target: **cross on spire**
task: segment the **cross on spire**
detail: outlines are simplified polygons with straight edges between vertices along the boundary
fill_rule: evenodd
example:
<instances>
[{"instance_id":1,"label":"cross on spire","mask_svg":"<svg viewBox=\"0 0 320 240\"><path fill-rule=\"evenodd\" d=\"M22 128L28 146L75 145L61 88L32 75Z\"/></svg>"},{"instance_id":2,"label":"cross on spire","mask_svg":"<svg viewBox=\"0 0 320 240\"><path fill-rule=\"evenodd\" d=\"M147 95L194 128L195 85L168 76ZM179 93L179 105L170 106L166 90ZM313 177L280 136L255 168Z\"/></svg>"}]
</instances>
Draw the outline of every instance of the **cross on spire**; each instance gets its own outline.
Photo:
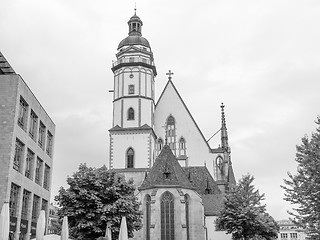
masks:
<instances>
[{"instance_id":1,"label":"cross on spire","mask_svg":"<svg viewBox=\"0 0 320 240\"><path fill-rule=\"evenodd\" d=\"M166 75L168 75L168 79L171 80L172 79L171 75L175 74L173 72L172 73L170 69L167 74L166 72Z\"/></svg>"}]
</instances>

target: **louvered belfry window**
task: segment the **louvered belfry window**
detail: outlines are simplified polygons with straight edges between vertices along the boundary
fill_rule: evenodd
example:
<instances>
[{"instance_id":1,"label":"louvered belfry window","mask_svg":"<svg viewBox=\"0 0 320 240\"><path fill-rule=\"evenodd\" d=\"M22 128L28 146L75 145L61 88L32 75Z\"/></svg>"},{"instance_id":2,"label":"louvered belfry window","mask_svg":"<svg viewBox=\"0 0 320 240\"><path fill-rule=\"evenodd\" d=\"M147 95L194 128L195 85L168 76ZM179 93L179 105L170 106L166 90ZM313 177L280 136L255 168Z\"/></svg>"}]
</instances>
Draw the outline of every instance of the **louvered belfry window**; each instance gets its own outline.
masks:
<instances>
[{"instance_id":1,"label":"louvered belfry window","mask_svg":"<svg viewBox=\"0 0 320 240\"><path fill-rule=\"evenodd\" d=\"M165 192L162 197L161 200L161 240L174 240L174 199L173 195L169 192Z\"/></svg>"}]
</instances>

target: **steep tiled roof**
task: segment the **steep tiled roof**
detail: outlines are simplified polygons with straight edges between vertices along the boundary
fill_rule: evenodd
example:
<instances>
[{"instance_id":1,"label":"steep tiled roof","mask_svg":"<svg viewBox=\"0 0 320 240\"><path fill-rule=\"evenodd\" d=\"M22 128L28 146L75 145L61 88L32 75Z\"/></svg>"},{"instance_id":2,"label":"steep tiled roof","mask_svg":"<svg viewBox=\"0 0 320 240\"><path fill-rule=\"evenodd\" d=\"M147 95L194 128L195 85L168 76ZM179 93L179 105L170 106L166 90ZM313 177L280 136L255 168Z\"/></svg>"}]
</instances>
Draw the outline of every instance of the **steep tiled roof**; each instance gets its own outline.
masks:
<instances>
[{"instance_id":1,"label":"steep tiled roof","mask_svg":"<svg viewBox=\"0 0 320 240\"><path fill-rule=\"evenodd\" d=\"M202 195L207 194L219 194L221 193L216 183L212 177L208 170L205 166L198 166L196 167L185 167L184 169L186 173L188 178L198 193L198 194Z\"/></svg>"},{"instance_id":2,"label":"steep tiled roof","mask_svg":"<svg viewBox=\"0 0 320 240\"><path fill-rule=\"evenodd\" d=\"M139 190L148 189L156 187L178 187L191 189L195 189L188 179L187 175L180 165L176 159L169 146L165 145L156 160L148 175L139 188Z\"/></svg>"},{"instance_id":3,"label":"steep tiled roof","mask_svg":"<svg viewBox=\"0 0 320 240\"><path fill-rule=\"evenodd\" d=\"M0 53L0 75L13 74L15 74L15 72L10 65L1 52Z\"/></svg>"},{"instance_id":4,"label":"steep tiled roof","mask_svg":"<svg viewBox=\"0 0 320 240\"><path fill-rule=\"evenodd\" d=\"M231 185L236 185L236 181L233 170L231 163L229 166L228 175L228 184Z\"/></svg>"},{"instance_id":5,"label":"steep tiled roof","mask_svg":"<svg viewBox=\"0 0 320 240\"><path fill-rule=\"evenodd\" d=\"M222 193L218 194L214 194L202 195L202 201L204 208L204 212L206 216L215 216L219 215L219 212L223 209L224 205L224 197Z\"/></svg>"}]
</instances>

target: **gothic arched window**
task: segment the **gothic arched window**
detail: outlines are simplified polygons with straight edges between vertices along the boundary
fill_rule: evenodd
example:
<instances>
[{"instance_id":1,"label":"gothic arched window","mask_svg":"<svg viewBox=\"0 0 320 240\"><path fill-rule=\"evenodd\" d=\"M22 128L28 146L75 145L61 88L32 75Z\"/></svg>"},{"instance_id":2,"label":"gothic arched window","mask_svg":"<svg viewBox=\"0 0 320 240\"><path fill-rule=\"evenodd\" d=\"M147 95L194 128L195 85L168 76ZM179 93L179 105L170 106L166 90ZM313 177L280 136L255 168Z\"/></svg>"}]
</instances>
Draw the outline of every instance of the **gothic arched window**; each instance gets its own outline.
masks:
<instances>
[{"instance_id":1,"label":"gothic arched window","mask_svg":"<svg viewBox=\"0 0 320 240\"><path fill-rule=\"evenodd\" d=\"M131 106L128 110L127 116L127 120L134 120L134 114L135 116L134 111L134 110Z\"/></svg>"},{"instance_id":2,"label":"gothic arched window","mask_svg":"<svg viewBox=\"0 0 320 240\"><path fill-rule=\"evenodd\" d=\"M180 155L186 155L186 143L184 138L182 136L179 141L179 147Z\"/></svg>"},{"instance_id":3,"label":"gothic arched window","mask_svg":"<svg viewBox=\"0 0 320 240\"><path fill-rule=\"evenodd\" d=\"M173 116L171 115L167 118L166 127L166 135L168 143L169 146L171 150L175 153L175 138L176 134L175 129L175 120Z\"/></svg>"},{"instance_id":4,"label":"gothic arched window","mask_svg":"<svg viewBox=\"0 0 320 240\"><path fill-rule=\"evenodd\" d=\"M130 147L127 151L126 158L127 162L126 163L126 167L129 168L133 168L134 166L134 150L131 148Z\"/></svg>"},{"instance_id":5,"label":"gothic arched window","mask_svg":"<svg viewBox=\"0 0 320 240\"><path fill-rule=\"evenodd\" d=\"M163 141L160 137L158 140L158 148L159 152L162 150L163 146Z\"/></svg>"},{"instance_id":6,"label":"gothic arched window","mask_svg":"<svg viewBox=\"0 0 320 240\"><path fill-rule=\"evenodd\" d=\"M146 195L146 225L145 223L146 229L146 240L150 240L150 234L151 218L151 199L150 195Z\"/></svg>"},{"instance_id":7,"label":"gothic arched window","mask_svg":"<svg viewBox=\"0 0 320 240\"><path fill-rule=\"evenodd\" d=\"M162 196L161 201L161 240L174 240L174 199L173 195L169 192L165 192Z\"/></svg>"},{"instance_id":8,"label":"gothic arched window","mask_svg":"<svg viewBox=\"0 0 320 240\"><path fill-rule=\"evenodd\" d=\"M191 239L190 238L190 199L189 195L186 194L184 197L185 203L185 212L186 222L186 226L187 240Z\"/></svg>"}]
</instances>

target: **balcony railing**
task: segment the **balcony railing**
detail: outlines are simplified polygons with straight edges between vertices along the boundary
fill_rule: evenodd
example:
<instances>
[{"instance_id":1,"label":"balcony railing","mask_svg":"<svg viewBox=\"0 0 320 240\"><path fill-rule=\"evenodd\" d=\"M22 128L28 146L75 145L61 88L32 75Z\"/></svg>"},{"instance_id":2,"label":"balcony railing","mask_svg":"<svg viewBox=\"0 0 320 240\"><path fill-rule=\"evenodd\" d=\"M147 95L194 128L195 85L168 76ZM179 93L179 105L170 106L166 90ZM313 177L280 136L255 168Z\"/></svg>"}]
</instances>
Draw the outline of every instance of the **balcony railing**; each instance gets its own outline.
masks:
<instances>
[{"instance_id":1,"label":"balcony railing","mask_svg":"<svg viewBox=\"0 0 320 240\"><path fill-rule=\"evenodd\" d=\"M122 58L117 61L113 61L112 63L112 67L114 67L120 64L125 63L143 63L151 65L154 65L154 63L148 59L147 58L139 57L129 57L125 58Z\"/></svg>"}]
</instances>

